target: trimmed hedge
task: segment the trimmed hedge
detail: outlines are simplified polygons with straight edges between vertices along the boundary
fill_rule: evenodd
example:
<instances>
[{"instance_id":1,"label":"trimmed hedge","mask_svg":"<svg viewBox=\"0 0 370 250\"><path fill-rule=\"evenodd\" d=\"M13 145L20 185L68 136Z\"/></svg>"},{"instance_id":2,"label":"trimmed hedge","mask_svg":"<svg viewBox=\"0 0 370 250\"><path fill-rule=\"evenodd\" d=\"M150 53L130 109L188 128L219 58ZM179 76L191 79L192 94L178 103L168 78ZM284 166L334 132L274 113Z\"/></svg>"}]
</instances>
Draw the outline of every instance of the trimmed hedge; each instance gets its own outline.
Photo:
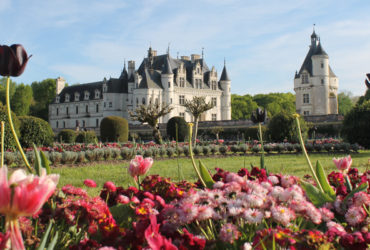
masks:
<instances>
[{"instance_id":1,"label":"trimmed hedge","mask_svg":"<svg viewBox=\"0 0 370 250\"><path fill-rule=\"evenodd\" d=\"M115 116L109 116L104 118L101 122L100 127L100 132L101 140L104 142L124 142L128 141L128 135L129 133L128 124L127 120L121 117Z\"/></svg>"},{"instance_id":2,"label":"trimmed hedge","mask_svg":"<svg viewBox=\"0 0 370 250\"><path fill-rule=\"evenodd\" d=\"M74 143L76 138L76 131L69 129L63 129L58 133L57 140L62 143Z\"/></svg>"},{"instance_id":3,"label":"trimmed hedge","mask_svg":"<svg viewBox=\"0 0 370 250\"><path fill-rule=\"evenodd\" d=\"M181 117L172 117L167 123L167 135L170 140L176 140L176 123L178 129L177 138L179 142L183 142L187 136L188 134L188 127L186 121Z\"/></svg>"},{"instance_id":4,"label":"trimmed hedge","mask_svg":"<svg viewBox=\"0 0 370 250\"><path fill-rule=\"evenodd\" d=\"M20 141L22 146L27 147L32 147L33 143L39 146L52 146L54 138L54 134L51 127L48 122L44 120L37 117L29 116L19 116L20 124Z\"/></svg>"},{"instance_id":5,"label":"trimmed hedge","mask_svg":"<svg viewBox=\"0 0 370 250\"><path fill-rule=\"evenodd\" d=\"M274 116L270 121L268 125L268 136L272 141L281 142L286 139L290 142L298 142L296 122L292 114L281 113ZM299 117L302 136L304 140L307 139L308 133L308 128L307 124L302 117Z\"/></svg>"},{"instance_id":6,"label":"trimmed hedge","mask_svg":"<svg viewBox=\"0 0 370 250\"><path fill-rule=\"evenodd\" d=\"M79 131L75 140L75 142L80 143L87 143L87 144L91 143L95 143L97 141L97 137L94 131Z\"/></svg>"},{"instance_id":7,"label":"trimmed hedge","mask_svg":"<svg viewBox=\"0 0 370 250\"><path fill-rule=\"evenodd\" d=\"M4 145L5 150L9 149L13 149L16 148L16 143L10 128L10 124L9 124L6 106L5 106L0 103L0 120L5 122L5 126ZM18 136L20 135L19 129L20 125L20 121L19 120L14 112L11 112L12 119L14 127L15 130Z\"/></svg>"}]
</instances>

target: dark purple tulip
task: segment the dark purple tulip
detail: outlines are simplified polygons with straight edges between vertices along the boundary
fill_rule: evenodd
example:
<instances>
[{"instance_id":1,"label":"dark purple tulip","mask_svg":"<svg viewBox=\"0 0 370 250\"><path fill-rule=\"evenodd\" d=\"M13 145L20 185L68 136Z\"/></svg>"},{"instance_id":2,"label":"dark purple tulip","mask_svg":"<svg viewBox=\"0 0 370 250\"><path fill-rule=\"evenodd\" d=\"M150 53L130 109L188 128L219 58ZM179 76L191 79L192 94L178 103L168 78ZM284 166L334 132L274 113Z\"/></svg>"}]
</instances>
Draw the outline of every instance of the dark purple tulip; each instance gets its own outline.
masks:
<instances>
[{"instance_id":1,"label":"dark purple tulip","mask_svg":"<svg viewBox=\"0 0 370 250\"><path fill-rule=\"evenodd\" d=\"M266 118L267 118L267 114L265 108L263 111L261 108L257 108L255 112L252 113L251 118L252 122L255 123L261 123L265 122Z\"/></svg>"},{"instance_id":2,"label":"dark purple tulip","mask_svg":"<svg viewBox=\"0 0 370 250\"><path fill-rule=\"evenodd\" d=\"M18 44L14 44L10 46L10 47L6 45L1 45L0 48L0 75L5 76L18 76L22 74L25 68L28 61L31 56L27 57L27 53L22 45Z\"/></svg>"},{"instance_id":3,"label":"dark purple tulip","mask_svg":"<svg viewBox=\"0 0 370 250\"><path fill-rule=\"evenodd\" d=\"M366 80L365 78L365 83L368 89L370 89L370 73L368 73L366 74L367 78Z\"/></svg>"}]
</instances>

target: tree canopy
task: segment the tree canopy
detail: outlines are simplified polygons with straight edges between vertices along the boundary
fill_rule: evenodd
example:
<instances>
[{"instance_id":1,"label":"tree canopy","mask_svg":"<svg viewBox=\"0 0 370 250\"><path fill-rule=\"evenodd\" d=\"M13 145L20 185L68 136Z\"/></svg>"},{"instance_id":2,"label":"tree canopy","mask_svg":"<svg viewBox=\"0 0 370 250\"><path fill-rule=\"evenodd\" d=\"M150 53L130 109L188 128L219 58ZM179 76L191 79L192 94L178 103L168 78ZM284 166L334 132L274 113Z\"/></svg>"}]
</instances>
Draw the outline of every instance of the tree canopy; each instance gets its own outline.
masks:
<instances>
[{"instance_id":1,"label":"tree canopy","mask_svg":"<svg viewBox=\"0 0 370 250\"><path fill-rule=\"evenodd\" d=\"M354 106L354 104L352 100L352 93L350 92L340 92L338 95L338 113L342 115L346 115Z\"/></svg>"}]
</instances>

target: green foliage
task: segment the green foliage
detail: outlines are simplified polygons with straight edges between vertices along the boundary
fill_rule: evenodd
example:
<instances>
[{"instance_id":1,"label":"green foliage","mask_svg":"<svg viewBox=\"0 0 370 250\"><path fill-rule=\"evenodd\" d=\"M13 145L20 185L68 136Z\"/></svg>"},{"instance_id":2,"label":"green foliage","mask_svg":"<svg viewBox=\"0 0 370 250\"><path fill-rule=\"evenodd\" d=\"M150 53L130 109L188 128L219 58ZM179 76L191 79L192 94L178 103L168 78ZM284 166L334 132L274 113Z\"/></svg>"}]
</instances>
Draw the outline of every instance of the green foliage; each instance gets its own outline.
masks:
<instances>
[{"instance_id":1,"label":"green foliage","mask_svg":"<svg viewBox=\"0 0 370 250\"><path fill-rule=\"evenodd\" d=\"M48 120L48 105L52 102L55 97L56 93L56 80L54 79L49 78L44 80L40 82L33 82L31 85L33 93L33 96L35 103L31 106L30 111L31 115L41 118L45 120Z\"/></svg>"},{"instance_id":2,"label":"green foliage","mask_svg":"<svg viewBox=\"0 0 370 250\"><path fill-rule=\"evenodd\" d=\"M338 99L338 113L342 115L345 115L353 108L354 104L352 101L351 96L352 98L351 93L340 92L337 97Z\"/></svg>"},{"instance_id":3,"label":"green foliage","mask_svg":"<svg viewBox=\"0 0 370 250\"><path fill-rule=\"evenodd\" d=\"M295 107L295 95L291 93L270 93L268 94L258 94L253 97L253 101L257 103L257 105L264 108L268 111L269 117L272 117L282 112L290 113L294 113L296 108Z\"/></svg>"},{"instance_id":4,"label":"green foliage","mask_svg":"<svg viewBox=\"0 0 370 250\"><path fill-rule=\"evenodd\" d=\"M248 128L247 128L243 131L244 135L244 138L250 140L259 140L258 135L259 131L258 130L258 126L253 126ZM265 126L261 126L263 136L264 140L265 142L267 138L266 137L267 127Z\"/></svg>"},{"instance_id":5,"label":"green foliage","mask_svg":"<svg viewBox=\"0 0 370 250\"><path fill-rule=\"evenodd\" d=\"M7 79L8 78L4 77L0 79L0 100L2 104L5 104L6 102L6 87ZM11 101L15 93L16 89L17 83L11 79L10 78L9 91L9 96Z\"/></svg>"},{"instance_id":6,"label":"green foliage","mask_svg":"<svg viewBox=\"0 0 370 250\"><path fill-rule=\"evenodd\" d=\"M75 142L76 141L78 143L95 143L97 139L97 137L94 131L81 131L77 134Z\"/></svg>"},{"instance_id":7,"label":"green foliage","mask_svg":"<svg viewBox=\"0 0 370 250\"><path fill-rule=\"evenodd\" d=\"M68 129L64 129L60 131L57 136L57 140L60 142L67 143L74 143L76 138L76 132L74 130Z\"/></svg>"},{"instance_id":8,"label":"green foliage","mask_svg":"<svg viewBox=\"0 0 370 250\"><path fill-rule=\"evenodd\" d=\"M4 121L5 123L5 130L4 147L6 150L9 149L13 149L16 147L16 143L10 128L9 120L8 118L6 106L3 106L0 102L0 121ZM12 119L15 131L16 131L17 135L20 135L19 131L20 123L20 122L16 115L12 112L11 113Z\"/></svg>"},{"instance_id":9,"label":"green foliage","mask_svg":"<svg viewBox=\"0 0 370 250\"><path fill-rule=\"evenodd\" d=\"M252 96L248 95L240 96L236 94L232 94L231 97L232 119L234 120L249 119L253 111L258 107L257 103L253 100Z\"/></svg>"},{"instance_id":10,"label":"green foliage","mask_svg":"<svg viewBox=\"0 0 370 250\"><path fill-rule=\"evenodd\" d=\"M176 123L177 125L177 132L178 140L179 142L183 142L188 134L188 127L186 121L181 117L172 117L167 123L167 136L168 136L170 140L176 140Z\"/></svg>"},{"instance_id":11,"label":"green foliage","mask_svg":"<svg viewBox=\"0 0 370 250\"><path fill-rule=\"evenodd\" d=\"M369 131L370 117L370 100L368 100L359 105L356 105L345 117L343 122L342 135L348 142L353 143L357 143L366 148L370 148L370 135Z\"/></svg>"},{"instance_id":12,"label":"green foliage","mask_svg":"<svg viewBox=\"0 0 370 250\"><path fill-rule=\"evenodd\" d=\"M358 100L357 105L361 105L362 104L366 101L370 100L370 89L367 89L367 90L364 96L361 96Z\"/></svg>"},{"instance_id":13,"label":"green foliage","mask_svg":"<svg viewBox=\"0 0 370 250\"><path fill-rule=\"evenodd\" d=\"M128 124L127 120L121 117L115 116L109 116L104 118L101 122L100 127L100 132L101 140L104 142L124 142L128 141L128 132L129 134Z\"/></svg>"},{"instance_id":14,"label":"green foliage","mask_svg":"<svg viewBox=\"0 0 370 250\"><path fill-rule=\"evenodd\" d=\"M281 142L285 140L283 139L286 139L290 142L297 142L298 140L296 132L297 131L295 119L292 114L282 113L274 116L270 121L268 125L268 135L271 139L272 141ZM301 128L302 136L304 140L307 138L308 130L308 126L302 117L300 117L300 124Z\"/></svg>"},{"instance_id":15,"label":"green foliage","mask_svg":"<svg viewBox=\"0 0 370 250\"><path fill-rule=\"evenodd\" d=\"M25 147L31 147L34 143L38 146L51 146L53 142L54 138L54 134L51 127L50 127L49 123L39 118L31 116L19 116L20 124L20 139L21 145Z\"/></svg>"},{"instance_id":16,"label":"green foliage","mask_svg":"<svg viewBox=\"0 0 370 250\"><path fill-rule=\"evenodd\" d=\"M33 95L32 88L27 85L21 84L16 87L16 88L15 92L12 98L10 99L11 103L11 108L18 116L22 116L30 114L29 113L30 107L33 99Z\"/></svg>"}]
</instances>

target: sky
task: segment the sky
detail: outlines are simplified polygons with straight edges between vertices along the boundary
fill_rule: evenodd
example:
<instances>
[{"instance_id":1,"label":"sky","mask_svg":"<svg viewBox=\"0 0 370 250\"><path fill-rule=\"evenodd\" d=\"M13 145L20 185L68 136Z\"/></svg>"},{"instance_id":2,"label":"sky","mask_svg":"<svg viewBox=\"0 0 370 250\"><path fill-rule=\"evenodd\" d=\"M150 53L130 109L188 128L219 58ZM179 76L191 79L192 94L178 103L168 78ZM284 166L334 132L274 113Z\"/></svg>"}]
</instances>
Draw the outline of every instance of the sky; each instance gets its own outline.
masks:
<instances>
[{"instance_id":1,"label":"sky","mask_svg":"<svg viewBox=\"0 0 370 250\"><path fill-rule=\"evenodd\" d=\"M320 37L322 46L329 56L329 63L334 72L339 78L339 91L349 91L356 95L363 95L366 89L364 82L365 74L370 72L370 0L312 0L308 1L292 0L181 0L4 0L0 0L0 44L9 45L17 43L22 44L32 56L23 75L13 80L27 84L49 78L64 77L69 84L84 83L96 81L111 77L118 78L123 68L125 60L135 60L138 67L150 46L160 54L165 54L168 47L172 57L194 54L201 54L204 47L204 57L209 67L215 66L220 78L225 59L229 76L232 80L231 92L239 95L278 92L294 92L293 88L294 72L299 70L308 51L314 23L316 32Z\"/></svg>"}]
</instances>

